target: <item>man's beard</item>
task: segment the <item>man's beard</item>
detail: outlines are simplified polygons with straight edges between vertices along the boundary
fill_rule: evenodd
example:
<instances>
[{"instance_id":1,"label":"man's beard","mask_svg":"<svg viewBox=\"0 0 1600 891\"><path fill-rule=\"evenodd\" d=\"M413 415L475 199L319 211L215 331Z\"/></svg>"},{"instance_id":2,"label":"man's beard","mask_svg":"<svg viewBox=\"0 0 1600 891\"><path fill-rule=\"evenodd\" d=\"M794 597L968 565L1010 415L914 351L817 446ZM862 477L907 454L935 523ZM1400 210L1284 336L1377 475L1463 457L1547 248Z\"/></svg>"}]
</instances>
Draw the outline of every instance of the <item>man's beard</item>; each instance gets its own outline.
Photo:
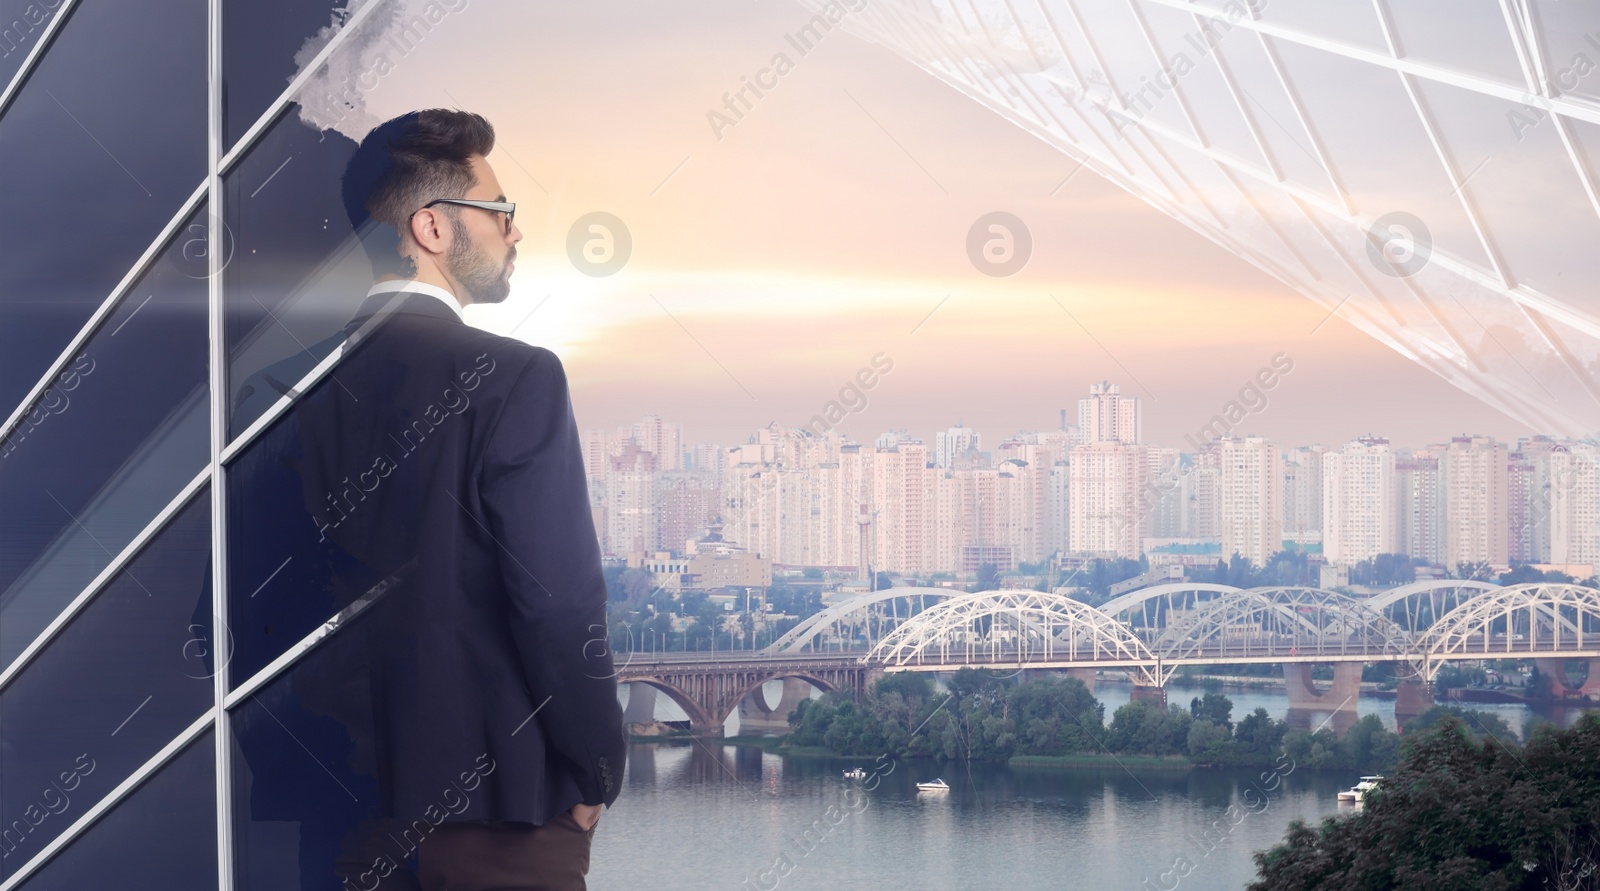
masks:
<instances>
[{"instance_id":1,"label":"man's beard","mask_svg":"<svg viewBox=\"0 0 1600 891\"><path fill-rule=\"evenodd\" d=\"M486 251L474 244L461 220L452 220L452 243L445 257L446 269L468 293L473 303L490 304L503 302L509 294L509 279L504 275L505 265L515 258L515 248L511 249L503 261L497 264Z\"/></svg>"}]
</instances>

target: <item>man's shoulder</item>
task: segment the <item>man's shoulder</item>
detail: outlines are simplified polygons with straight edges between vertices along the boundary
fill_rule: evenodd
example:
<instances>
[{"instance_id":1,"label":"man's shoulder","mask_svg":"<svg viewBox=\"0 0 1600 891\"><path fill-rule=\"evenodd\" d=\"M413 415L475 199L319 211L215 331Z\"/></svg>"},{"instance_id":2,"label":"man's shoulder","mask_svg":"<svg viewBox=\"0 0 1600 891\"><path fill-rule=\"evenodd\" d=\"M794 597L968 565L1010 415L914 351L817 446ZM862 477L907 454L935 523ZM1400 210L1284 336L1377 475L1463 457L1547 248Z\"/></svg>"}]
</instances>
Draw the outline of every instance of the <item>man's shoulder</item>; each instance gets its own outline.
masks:
<instances>
[{"instance_id":1,"label":"man's shoulder","mask_svg":"<svg viewBox=\"0 0 1600 891\"><path fill-rule=\"evenodd\" d=\"M560 373L561 362L553 351L518 339L466 325L448 326L448 333L423 344L422 349L436 348L439 354L460 356L469 353L474 361L488 357L499 369L511 370L515 373L504 376L513 379L521 374Z\"/></svg>"}]
</instances>

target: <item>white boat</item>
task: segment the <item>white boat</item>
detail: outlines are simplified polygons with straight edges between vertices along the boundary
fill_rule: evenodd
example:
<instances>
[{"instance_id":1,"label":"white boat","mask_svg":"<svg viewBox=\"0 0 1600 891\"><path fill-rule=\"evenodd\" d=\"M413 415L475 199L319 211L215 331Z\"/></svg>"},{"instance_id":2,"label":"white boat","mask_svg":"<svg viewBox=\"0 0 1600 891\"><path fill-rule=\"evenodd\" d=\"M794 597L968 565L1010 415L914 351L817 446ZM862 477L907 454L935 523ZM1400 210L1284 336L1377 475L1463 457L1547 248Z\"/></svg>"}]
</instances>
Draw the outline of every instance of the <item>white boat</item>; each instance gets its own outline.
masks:
<instances>
[{"instance_id":1,"label":"white boat","mask_svg":"<svg viewBox=\"0 0 1600 891\"><path fill-rule=\"evenodd\" d=\"M1362 803L1367 792L1376 787L1383 778L1382 776L1362 776L1359 783L1350 789L1338 793L1338 802Z\"/></svg>"},{"instance_id":2,"label":"white boat","mask_svg":"<svg viewBox=\"0 0 1600 891\"><path fill-rule=\"evenodd\" d=\"M934 781L917 783L917 788L919 792L945 792L949 791L949 785L940 778L936 778Z\"/></svg>"},{"instance_id":3,"label":"white boat","mask_svg":"<svg viewBox=\"0 0 1600 891\"><path fill-rule=\"evenodd\" d=\"M866 775L866 770L856 767L851 769L843 771L843 776L848 779L863 779Z\"/></svg>"}]
</instances>

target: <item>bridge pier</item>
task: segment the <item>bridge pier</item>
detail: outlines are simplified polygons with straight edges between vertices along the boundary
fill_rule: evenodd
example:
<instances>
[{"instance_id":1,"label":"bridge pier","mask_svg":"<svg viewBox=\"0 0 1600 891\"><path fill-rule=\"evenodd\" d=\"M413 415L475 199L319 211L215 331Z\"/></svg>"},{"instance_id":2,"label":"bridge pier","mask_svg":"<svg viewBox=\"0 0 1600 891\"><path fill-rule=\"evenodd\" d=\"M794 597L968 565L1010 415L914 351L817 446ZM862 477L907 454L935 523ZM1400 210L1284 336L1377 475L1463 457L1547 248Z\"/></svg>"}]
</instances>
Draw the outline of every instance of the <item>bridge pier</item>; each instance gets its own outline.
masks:
<instances>
[{"instance_id":1,"label":"bridge pier","mask_svg":"<svg viewBox=\"0 0 1600 891\"><path fill-rule=\"evenodd\" d=\"M1135 684L1132 688L1129 701L1138 701L1149 702L1163 708L1167 708L1167 693L1164 687Z\"/></svg>"},{"instance_id":2,"label":"bridge pier","mask_svg":"<svg viewBox=\"0 0 1600 891\"><path fill-rule=\"evenodd\" d=\"M647 683L629 683L628 702L624 711L624 723L629 724L647 723L654 720L657 690Z\"/></svg>"},{"instance_id":3,"label":"bridge pier","mask_svg":"<svg viewBox=\"0 0 1600 891\"><path fill-rule=\"evenodd\" d=\"M1567 694L1574 694L1590 698L1600 698L1600 659L1588 659L1588 674L1583 684L1575 688L1568 685L1566 667L1569 660L1558 658L1543 658L1533 660L1540 674L1552 677L1551 695L1560 698Z\"/></svg>"},{"instance_id":4,"label":"bridge pier","mask_svg":"<svg viewBox=\"0 0 1600 891\"><path fill-rule=\"evenodd\" d=\"M1092 694L1096 690L1097 670L1093 668L1071 668L1065 670L1066 675L1071 678L1081 681Z\"/></svg>"},{"instance_id":5,"label":"bridge pier","mask_svg":"<svg viewBox=\"0 0 1600 891\"><path fill-rule=\"evenodd\" d=\"M778 705L769 708L762 689L758 687L739 705L739 734L744 735L754 732L789 732L788 716L799 704L810 696L811 684L796 678L785 678L782 682L782 693Z\"/></svg>"},{"instance_id":6,"label":"bridge pier","mask_svg":"<svg viewBox=\"0 0 1600 891\"><path fill-rule=\"evenodd\" d=\"M1355 712L1359 694L1362 669L1362 664L1357 662L1333 663L1334 673L1333 685L1326 691L1318 691L1312 679L1312 663L1283 663L1283 669L1290 708Z\"/></svg>"},{"instance_id":7,"label":"bridge pier","mask_svg":"<svg viewBox=\"0 0 1600 891\"><path fill-rule=\"evenodd\" d=\"M1416 717L1435 705L1431 683L1416 676L1400 680L1396 690L1396 706L1395 711L1397 723L1402 730L1407 720Z\"/></svg>"}]
</instances>

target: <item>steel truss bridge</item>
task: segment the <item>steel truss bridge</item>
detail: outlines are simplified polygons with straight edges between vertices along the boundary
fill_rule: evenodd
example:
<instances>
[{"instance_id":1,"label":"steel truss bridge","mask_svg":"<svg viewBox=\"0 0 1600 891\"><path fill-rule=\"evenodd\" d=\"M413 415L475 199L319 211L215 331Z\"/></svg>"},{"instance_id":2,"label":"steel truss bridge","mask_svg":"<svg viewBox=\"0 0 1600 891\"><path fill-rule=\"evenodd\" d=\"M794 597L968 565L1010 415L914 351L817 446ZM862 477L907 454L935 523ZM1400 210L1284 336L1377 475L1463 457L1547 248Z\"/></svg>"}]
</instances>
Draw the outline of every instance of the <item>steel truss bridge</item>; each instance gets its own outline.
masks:
<instances>
[{"instance_id":1,"label":"steel truss bridge","mask_svg":"<svg viewBox=\"0 0 1600 891\"><path fill-rule=\"evenodd\" d=\"M1596 660L1581 691L1600 690L1600 590L1569 584L1542 583L1502 586L1470 579L1416 582L1366 597L1300 586L1249 588L1190 582L1159 585L1124 594L1095 607L1058 592L1013 590L966 593L941 588L895 587L828 606L761 651L730 654L637 654L623 658L618 680L655 687L682 705L696 727L711 732L738 706L745 721L778 723L811 686L862 692L877 674L900 671L947 671L966 666L999 669L1123 669L1138 687L1160 690L1183 665L1283 663L1293 706L1314 704L1321 698L1309 682L1309 665L1335 664L1335 694L1348 693L1338 707L1352 713L1362 663L1399 662L1410 666L1423 690L1449 661L1512 658ZM769 707L759 692L764 682L785 679L783 703ZM1564 685L1566 676L1551 661L1545 667Z\"/></svg>"}]
</instances>

